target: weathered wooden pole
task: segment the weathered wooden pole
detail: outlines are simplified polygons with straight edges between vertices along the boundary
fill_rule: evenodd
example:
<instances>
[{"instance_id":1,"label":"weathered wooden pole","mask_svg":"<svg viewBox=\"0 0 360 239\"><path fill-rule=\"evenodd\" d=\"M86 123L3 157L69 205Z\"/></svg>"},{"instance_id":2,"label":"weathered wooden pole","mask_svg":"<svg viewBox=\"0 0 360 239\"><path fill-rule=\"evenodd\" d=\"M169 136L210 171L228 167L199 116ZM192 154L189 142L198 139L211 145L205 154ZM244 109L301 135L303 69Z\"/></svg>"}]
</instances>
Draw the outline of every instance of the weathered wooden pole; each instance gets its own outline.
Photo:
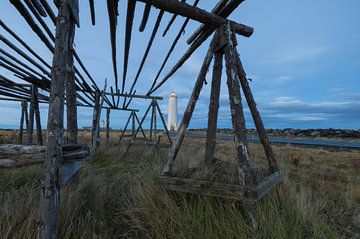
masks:
<instances>
[{"instance_id":1,"label":"weathered wooden pole","mask_svg":"<svg viewBox=\"0 0 360 239\"><path fill-rule=\"evenodd\" d=\"M31 89L31 97L29 113L29 123L27 139L27 144L30 145L33 143L33 138L34 120L34 108L35 104L34 93L34 87L32 84Z\"/></svg>"},{"instance_id":2,"label":"weathered wooden pole","mask_svg":"<svg viewBox=\"0 0 360 239\"><path fill-rule=\"evenodd\" d=\"M77 144L78 131L77 116L77 106L75 76L75 72L73 67L72 67L67 71L66 78L66 93L67 115L67 123L68 143L71 144ZM70 46L70 48L68 52L66 57L67 57L66 61L68 66L73 66L74 62L74 50L73 46Z\"/></svg>"},{"instance_id":3,"label":"weathered wooden pole","mask_svg":"<svg viewBox=\"0 0 360 239\"><path fill-rule=\"evenodd\" d=\"M155 109L154 105L155 106L153 101L152 100L151 107L151 113L150 128L150 134L149 139L152 140L153 129L154 123L154 119Z\"/></svg>"},{"instance_id":4,"label":"weathered wooden pole","mask_svg":"<svg viewBox=\"0 0 360 239\"><path fill-rule=\"evenodd\" d=\"M167 127L165 120L163 116L160 108L156 100L156 106L161 120L165 131L167 136L170 143L171 145L172 143L172 141L168 130Z\"/></svg>"},{"instance_id":5,"label":"weathered wooden pole","mask_svg":"<svg viewBox=\"0 0 360 239\"><path fill-rule=\"evenodd\" d=\"M91 153L92 157L95 157L97 144L97 136L98 138L97 131L98 117L100 105L100 92L97 91L95 94L95 102L93 110L93 114L92 131L92 146Z\"/></svg>"},{"instance_id":6,"label":"weathered wooden pole","mask_svg":"<svg viewBox=\"0 0 360 239\"><path fill-rule=\"evenodd\" d=\"M237 164L239 184L242 185L254 185L254 177L250 163L251 161L247 143L246 129L245 120L241 99L240 90L240 86L238 80L236 64L234 50L234 45L232 37L232 31L229 23L225 24L225 29L222 29L224 33L221 36L225 38L226 44L224 49L226 64L227 82L229 94L230 106L232 118L233 130L234 128L235 141L237 152Z\"/></svg>"},{"instance_id":7,"label":"weathered wooden pole","mask_svg":"<svg viewBox=\"0 0 360 239\"><path fill-rule=\"evenodd\" d=\"M67 71L73 67L67 65L67 54L73 43L73 37L75 33L74 22L70 12L69 3L70 0L59 1L58 17L56 21L56 35L55 46L51 76L51 91L49 105L47 132L46 155L44 163L44 175L40 198L39 238L44 239L53 238L57 238L59 209L60 207L60 188L59 171L62 161L63 132L65 83L65 78Z\"/></svg>"},{"instance_id":8,"label":"weathered wooden pole","mask_svg":"<svg viewBox=\"0 0 360 239\"><path fill-rule=\"evenodd\" d=\"M136 129L135 126L136 128L135 121L135 112L132 112L132 135L134 135L136 130Z\"/></svg>"},{"instance_id":9,"label":"weathered wooden pole","mask_svg":"<svg viewBox=\"0 0 360 239\"><path fill-rule=\"evenodd\" d=\"M38 92L38 88L35 86L33 86L34 102L35 122L36 120L37 141L39 145L43 145L42 132L41 121L40 114L39 101Z\"/></svg>"},{"instance_id":10,"label":"weathered wooden pole","mask_svg":"<svg viewBox=\"0 0 360 239\"><path fill-rule=\"evenodd\" d=\"M204 83L207 72L213 56L214 51L217 41L217 35L216 33L211 43L204 60L197 79L190 98L186 109L179 127L177 131L176 137L171 146L167 156L167 161L162 170L161 175L163 176L167 176L171 174L172 167L185 135L197 101L199 97L200 92Z\"/></svg>"},{"instance_id":11,"label":"weathered wooden pole","mask_svg":"<svg viewBox=\"0 0 360 239\"><path fill-rule=\"evenodd\" d=\"M20 121L19 134L18 143L21 144L22 144L23 136L23 128L24 124L25 114L27 114L27 109L26 111L27 105L27 103L24 99L21 103L21 116Z\"/></svg>"},{"instance_id":12,"label":"weathered wooden pole","mask_svg":"<svg viewBox=\"0 0 360 239\"><path fill-rule=\"evenodd\" d=\"M124 128L119 138L119 145L126 131L131 119L133 118L134 111L132 111L128 118Z\"/></svg>"},{"instance_id":13,"label":"weathered wooden pole","mask_svg":"<svg viewBox=\"0 0 360 239\"><path fill-rule=\"evenodd\" d=\"M272 149L262 120L252 93L244 70L238 53L236 48L234 48L236 55L235 55L237 63L237 68L240 81L242 89L244 93L246 99L256 127L259 137L264 149L268 162L270 171L273 172L277 171L279 168Z\"/></svg>"},{"instance_id":14,"label":"weathered wooden pole","mask_svg":"<svg viewBox=\"0 0 360 239\"><path fill-rule=\"evenodd\" d=\"M109 143L110 129L110 114L111 110L109 109L107 109L106 112L106 141L107 145Z\"/></svg>"},{"instance_id":15,"label":"weathered wooden pole","mask_svg":"<svg viewBox=\"0 0 360 239\"><path fill-rule=\"evenodd\" d=\"M222 50L220 50L215 53L215 57L213 70L211 90L210 99L209 109L208 122L207 134L205 154L205 164L209 166L213 165L215 151L216 139L217 121L218 117L219 101L221 81L223 54Z\"/></svg>"}]
</instances>

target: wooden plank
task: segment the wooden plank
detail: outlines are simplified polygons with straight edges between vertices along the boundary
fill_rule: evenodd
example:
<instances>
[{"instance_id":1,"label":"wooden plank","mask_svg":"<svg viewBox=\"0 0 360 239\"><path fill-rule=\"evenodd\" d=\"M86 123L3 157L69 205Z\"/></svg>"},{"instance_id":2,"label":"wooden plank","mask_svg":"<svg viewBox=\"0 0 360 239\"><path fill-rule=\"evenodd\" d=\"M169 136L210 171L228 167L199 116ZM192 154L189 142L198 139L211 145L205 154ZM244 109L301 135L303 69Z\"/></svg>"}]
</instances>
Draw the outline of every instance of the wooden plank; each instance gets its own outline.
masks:
<instances>
[{"instance_id":1,"label":"wooden plank","mask_svg":"<svg viewBox=\"0 0 360 239\"><path fill-rule=\"evenodd\" d=\"M63 161L76 160L81 160L89 156L90 153L88 147L87 149L83 149L68 151L64 151L63 154Z\"/></svg>"},{"instance_id":2,"label":"wooden plank","mask_svg":"<svg viewBox=\"0 0 360 239\"><path fill-rule=\"evenodd\" d=\"M204 83L207 72L210 64L212 60L214 48L216 46L217 38L217 34L216 34L210 44L210 46L205 57L197 79L190 98L188 104L177 132L176 137L172 144L167 156L167 160L162 170L161 175L166 176L171 174L172 167L183 140L188 127L195 107L201 90Z\"/></svg>"},{"instance_id":3,"label":"wooden plank","mask_svg":"<svg viewBox=\"0 0 360 239\"><path fill-rule=\"evenodd\" d=\"M53 59L51 93L50 95L47 132L46 157L44 163L44 175L40 198L40 207L39 214L40 216L38 225L39 233L39 238L43 239L50 238L56 238L58 230L58 219L60 208L60 189L61 183L59 175L60 166L62 161L62 154L64 119L65 77L68 66L66 64L66 55L73 43L71 40L75 34L74 23L71 18L70 11L66 2L61 1L56 22L56 34L55 47Z\"/></svg>"},{"instance_id":4,"label":"wooden plank","mask_svg":"<svg viewBox=\"0 0 360 239\"><path fill-rule=\"evenodd\" d=\"M210 166L214 163L214 159L216 143L216 134L218 114L221 82L222 66L223 56L223 52L216 52L215 57L213 71L210 98L209 108L208 123L205 153L205 164Z\"/></svg>"},{"instance_id":5,"label":"wooden plank","mask_svg":"<svg viewBox=\"0 0 360 239\"><path fill-rule=\"evenodd\" d=\"M256 196L256 192L253 188L240 185L232 184L227 184L205 181L172 177L161 176L159 179L160 183L168 190L177 192L186 193L197 194L230 200L235 200L247 203L256 203L257 198Z\"/></svg>"},{"instance_id":6,"label":"wooden plank","mask_svg":"<svg viewBox=\"0 0 360 239\"><path fill-rule=\"evenodd\" d=\"M257 195L257 199L260 200L261 199L270 192L278 185L283 181L284 177L283 172L280 170L278 170L270 175L264 179L260 181L260 182L256 187Z\"/></svg>"},{"instance_id":7,"label":"wooden plank","mask_svg":"<svg viewBox=\"0 0 360 239\"><path fill-rule=\"evenodd\" d=\"M81 159L80 161L76 161L64 162L61 166L61 167L59 171L59 182L60 186L64 186L73 176L79 172L83 165L83 161Z\"/></svg>"}]
</instances>

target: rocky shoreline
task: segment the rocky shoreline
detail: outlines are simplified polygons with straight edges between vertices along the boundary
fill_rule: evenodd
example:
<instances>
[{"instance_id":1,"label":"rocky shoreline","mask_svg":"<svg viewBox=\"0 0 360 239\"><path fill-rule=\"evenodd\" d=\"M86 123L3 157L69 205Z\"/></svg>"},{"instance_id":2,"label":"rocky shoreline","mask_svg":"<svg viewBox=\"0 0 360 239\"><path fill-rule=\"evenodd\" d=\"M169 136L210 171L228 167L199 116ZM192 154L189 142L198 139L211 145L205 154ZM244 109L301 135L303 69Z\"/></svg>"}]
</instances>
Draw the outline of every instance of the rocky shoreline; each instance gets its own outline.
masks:
<instances>
[{"instance_id":1,"label":"rocky shoreline","mask_svg":"<svg viewBox=\"0 0 360 239\"><path fill-rule=\"evenodd\" d=\"M268 129L266 130L269 136L274 137L302 137L321 138L319 137L328 138L337 138L356 139L360 139L360 130L336 129L299 129L287 128L285 129ZM233 129L218 129L218 133L231 133ZM256 135L257 133L255 129L248 129L248 134L252 135ZM190 133L192 131L206 131L206 129L189 129Z\"/></svg>"}]
</instances>

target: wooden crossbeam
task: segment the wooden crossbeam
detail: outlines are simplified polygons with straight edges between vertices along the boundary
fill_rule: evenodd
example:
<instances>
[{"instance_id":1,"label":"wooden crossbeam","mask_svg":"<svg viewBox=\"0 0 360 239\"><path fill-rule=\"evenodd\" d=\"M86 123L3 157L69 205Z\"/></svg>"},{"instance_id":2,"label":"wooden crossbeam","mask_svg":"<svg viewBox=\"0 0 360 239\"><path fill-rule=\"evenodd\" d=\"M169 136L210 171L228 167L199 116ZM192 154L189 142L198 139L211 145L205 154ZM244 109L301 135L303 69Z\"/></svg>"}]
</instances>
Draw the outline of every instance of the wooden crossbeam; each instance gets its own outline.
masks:
<instances>
[{"instance_id":1,"label":"wooden crossbeam","mask_svg":"<svg viewBox=\"0 0 360 239\"><path fill-rule=\"evenodd\" d=\"M139 1L144 2L152 5L163 10L186 17L188 17L192 19L211 26L217 27L225 23L226 19L215 14L202 9L197 7L192 6L184 2L176 0L136 0ZM234 27L234 31L239 34L248 37L250 32L252 35L253 29L245 25L234 22L232 22Z\"/></svg>"}]
</instances>

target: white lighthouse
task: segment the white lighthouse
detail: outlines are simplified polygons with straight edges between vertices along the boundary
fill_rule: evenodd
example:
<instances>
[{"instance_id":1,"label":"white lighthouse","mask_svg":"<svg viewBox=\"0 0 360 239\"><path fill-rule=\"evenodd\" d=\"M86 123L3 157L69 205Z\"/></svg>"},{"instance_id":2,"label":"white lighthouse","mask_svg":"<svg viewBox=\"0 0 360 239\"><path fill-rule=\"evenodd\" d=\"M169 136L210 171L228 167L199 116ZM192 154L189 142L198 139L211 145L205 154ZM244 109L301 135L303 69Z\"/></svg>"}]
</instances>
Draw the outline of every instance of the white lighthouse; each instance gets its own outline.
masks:
<instances>
[{"instance_id":1,"label":"white lighthouse","mask_svg":"<svg viewBox=\"0 0 360 239\"><path fill-rule=\"evenodd\" d=\"M177 118L178 114L177 97L175 92L174 91L169 95L168 114L168 122L167 126L168 130L172 131L176 131L178 128Z\"/></svg>"}]
</instances>

